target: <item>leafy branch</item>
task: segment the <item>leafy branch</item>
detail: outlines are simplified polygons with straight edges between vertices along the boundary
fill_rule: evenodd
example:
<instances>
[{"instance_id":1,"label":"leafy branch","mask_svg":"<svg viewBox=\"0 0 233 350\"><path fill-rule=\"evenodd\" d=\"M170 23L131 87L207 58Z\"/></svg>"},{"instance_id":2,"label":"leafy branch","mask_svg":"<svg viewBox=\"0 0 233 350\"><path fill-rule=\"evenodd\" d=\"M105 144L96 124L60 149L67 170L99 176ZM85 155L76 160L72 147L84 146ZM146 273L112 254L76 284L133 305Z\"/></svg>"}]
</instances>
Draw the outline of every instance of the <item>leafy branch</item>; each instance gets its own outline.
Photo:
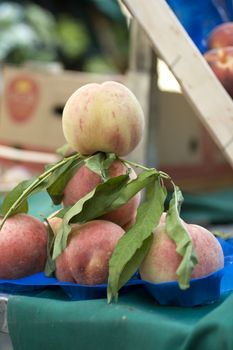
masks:
<instances>
[{"instance_id":1,"label":"leafy branch","mask_svg":"<svg viewBox=\"0 0 233 350\"><path fill-rule=\"evenodd\" d=\"M75 161L80 158L80 155L77 153L69 157L65 158L53 165L33 181L34 180L27 180L22 182L13 189L5 198L2 206L1 211L4 216L1 223L0 228L1 229L8 217L18 212L27 212L28 206L26 202L28 197L33 193L35 193L41 190L50 186L52 181L51 180L51 176L57 169L61 168L68 163Z\"/></svg>"}]
</instances>

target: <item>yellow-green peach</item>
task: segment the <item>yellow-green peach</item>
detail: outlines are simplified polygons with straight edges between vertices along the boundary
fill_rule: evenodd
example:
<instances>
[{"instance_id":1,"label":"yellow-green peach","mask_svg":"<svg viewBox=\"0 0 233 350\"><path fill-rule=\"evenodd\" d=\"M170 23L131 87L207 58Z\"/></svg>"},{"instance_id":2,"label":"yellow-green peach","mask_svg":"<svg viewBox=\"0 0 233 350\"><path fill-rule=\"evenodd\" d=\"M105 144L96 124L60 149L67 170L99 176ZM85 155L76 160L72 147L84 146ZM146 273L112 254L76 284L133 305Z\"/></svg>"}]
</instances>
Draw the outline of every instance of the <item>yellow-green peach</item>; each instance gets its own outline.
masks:
<instances>
[{"instance_id":1,"label":"yellow-green peach","mask_svg":"<svg viewBox=\"0 0 233 350\"><path fill-rule=\"evenodd\" d=\"M90 155L99 151L106 152L112 152L123 157L128 154L137 146L141 139L144 126L144 115L139 102L133 93L123 84L113 81L108 81L101 84L91 83L83 86L75 91L66 102L63 112L62 121L63 132L66 139L71 148L83 155Z\"/></svg>"}]
</instances>

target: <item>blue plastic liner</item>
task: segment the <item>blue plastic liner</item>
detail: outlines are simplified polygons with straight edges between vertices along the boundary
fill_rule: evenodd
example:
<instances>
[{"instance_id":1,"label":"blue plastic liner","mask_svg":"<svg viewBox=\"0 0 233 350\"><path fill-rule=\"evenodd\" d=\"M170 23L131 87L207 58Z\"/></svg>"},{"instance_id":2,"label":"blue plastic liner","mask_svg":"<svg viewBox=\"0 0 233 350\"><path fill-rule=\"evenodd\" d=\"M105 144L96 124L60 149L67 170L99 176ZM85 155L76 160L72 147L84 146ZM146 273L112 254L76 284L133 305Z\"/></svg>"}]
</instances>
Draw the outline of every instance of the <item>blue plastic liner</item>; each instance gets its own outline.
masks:
<instances>
[{"instance_id":1,"label":"blue plastic liner","mask_svg":"<svg viewBox=\"0 0 233 350\"><path fill-rule=\"evenodd\" d=\"M60 282L59 284L63 291L69 296L70 300L78 301L83 300L87 300L105 298L107 297L107 284L96 285L90 286L92 285L83 285L71 283ZM130 279L126 284L126 285L121 288L120 293L120 294L128 292L130 289L134 288L139 285L143 285L145 283L140 279Z\"/></svg>"},{"instance_id":2,"label":"blue plastic liner","mask_svg":"<svg viewBox=\"0 0 233 350\"><path fill-rule=\"evenodd\" d=\"M219 242L220 243L223 250L224 255L225 257L228 256L233 256L233 238L231 238L226 240L219 237L217 238Z\"/></svg>"},{"instance_id":3,"label":"blue plastic liner","mask_svg":"<svg viewBox=\"0 0 233 350\"><path fill-rule=\"evenodd\" d=\"M58 284L58 282L56 278L48 277L47 278L43 272L35 274L15 280L5 280L7 279L1 280L0 278L0 292L2 293L13 294L21 294L26 295L30 294L31 295L36 294L36 292L49 286Z\"/></svg>"},{"instance_id":4,"label":"blue plastic liner","mask_svg":"<svg viewBox=\"0 0 233 350\"><path fill-rule=\"evenodd\" d=\"M162 305L173 305L185 307L191 307L215 302L220 296L220 294L233 291L233 255L225 256L225 264L224 268L204 277L190 280L190 288L183 290L180 289L177 281L162 283L151 283L140 279L139 275L135 274L120 291L120 294L126 293L140 286L147 289L147 290L158 303ZM51 277L46 277L43 272L16 280L0 280L0 292L10 294L36 295L41 289L52 287L61 288L70 300L76 301L106 298L107 294L107 285L105 284L90 286L92 285L82 285L74 283L63 282Z\"/></svg>"},{"instance_id":5,"label":"blue plastic liner","mask_svg":"<svg viewBox=\"0 0 233 350\"><path fill-rule=\"evenodd\" d=\"M69 298L71 300L75 300L75 301L105 298L107 297L107 284L93 285L83 285L75 283L65 282L60 281L53 277L46 277L44 273L42 272L33 275L15 280L0 280L0 293L14 294L31 295L36 295L38 291L48 287L58 287L62 289ZM138 278L138 275L134 275L122 288L120 292L121 294L136 286L143 284L143 281Z\"/></svg>"},{"instance_id":6,"label":"blue plastic liner","mask_svg":"<svg viewBox=\"0 0 233 350\"><path fill-rule=\"evenodd\" d=\"M151 295L157 300L160 305L180 306L185 307L190 307L212 303L219 299L220 295L221 277L222 279L224 272L224 268L216 272L204 277L190 280L190 287L184 291L179 288L178 282L174 281L170 282L158 283L144 282L146 288Z\"/></svg>"},{"instance_id":7,"label":"blue plastic liner","mask_svg":"<svg viewBox=\"0 0 233 350\"><path fill-rule=\"evenodd\" d=\"M225 259L224 273L223 276L221 283L221 293L223 293L233 291L233 255L229 256L226 256Z\"/></svg>"}]
</instances>

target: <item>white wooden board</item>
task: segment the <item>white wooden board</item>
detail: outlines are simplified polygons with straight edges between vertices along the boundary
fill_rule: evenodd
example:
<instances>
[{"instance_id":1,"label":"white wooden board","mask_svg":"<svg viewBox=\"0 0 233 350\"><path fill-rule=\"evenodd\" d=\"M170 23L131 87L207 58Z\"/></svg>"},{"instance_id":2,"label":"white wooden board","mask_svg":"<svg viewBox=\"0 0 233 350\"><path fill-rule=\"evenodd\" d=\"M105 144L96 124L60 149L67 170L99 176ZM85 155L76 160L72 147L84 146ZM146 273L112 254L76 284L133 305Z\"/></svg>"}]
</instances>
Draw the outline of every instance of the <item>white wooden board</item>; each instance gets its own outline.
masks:
<instances>
[{"instance_id":1,"label":"white wooden board","mask_svg":"<svg viewBox=\"0 0 233 350\"><path fill-rule=\"evenodd\" d=\"M155 51L167 64L180 84L184 94L187 97L200 118L209 131L220 148L226 156L233 167L233 102L230 96L226 92L197 48L190 38L173 12L167 4L165 0L122 0L132 15L140 24L148 36Z\"/></svg>"}]
</instances>

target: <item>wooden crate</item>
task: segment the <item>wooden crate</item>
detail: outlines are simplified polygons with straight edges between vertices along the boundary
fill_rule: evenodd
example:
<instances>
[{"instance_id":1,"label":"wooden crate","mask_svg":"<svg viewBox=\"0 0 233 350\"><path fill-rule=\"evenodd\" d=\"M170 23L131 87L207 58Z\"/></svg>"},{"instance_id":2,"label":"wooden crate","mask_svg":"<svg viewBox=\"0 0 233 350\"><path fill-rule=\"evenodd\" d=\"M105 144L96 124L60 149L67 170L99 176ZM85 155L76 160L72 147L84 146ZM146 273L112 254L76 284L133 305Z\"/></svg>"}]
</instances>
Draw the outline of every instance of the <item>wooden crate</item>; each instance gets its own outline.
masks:
<instances>
[{"instance_id":1,"label":"wooden crate","mask_svg":"<svg viewBox=\"0 0 233 350\"><path fill-rule=\"evenodd\" d=\"M167 4L165 0L149 0L145 1L137 0L122 0L133 17L139 24L150 40L153 49L156 53L168 66L178 81L182 89L184 95L192 107L202 123L228 161L231 166L233 166L233 105L232 100L214 74L202 55L192 41L173 12Z\"/></svg>"}]
</instances>

